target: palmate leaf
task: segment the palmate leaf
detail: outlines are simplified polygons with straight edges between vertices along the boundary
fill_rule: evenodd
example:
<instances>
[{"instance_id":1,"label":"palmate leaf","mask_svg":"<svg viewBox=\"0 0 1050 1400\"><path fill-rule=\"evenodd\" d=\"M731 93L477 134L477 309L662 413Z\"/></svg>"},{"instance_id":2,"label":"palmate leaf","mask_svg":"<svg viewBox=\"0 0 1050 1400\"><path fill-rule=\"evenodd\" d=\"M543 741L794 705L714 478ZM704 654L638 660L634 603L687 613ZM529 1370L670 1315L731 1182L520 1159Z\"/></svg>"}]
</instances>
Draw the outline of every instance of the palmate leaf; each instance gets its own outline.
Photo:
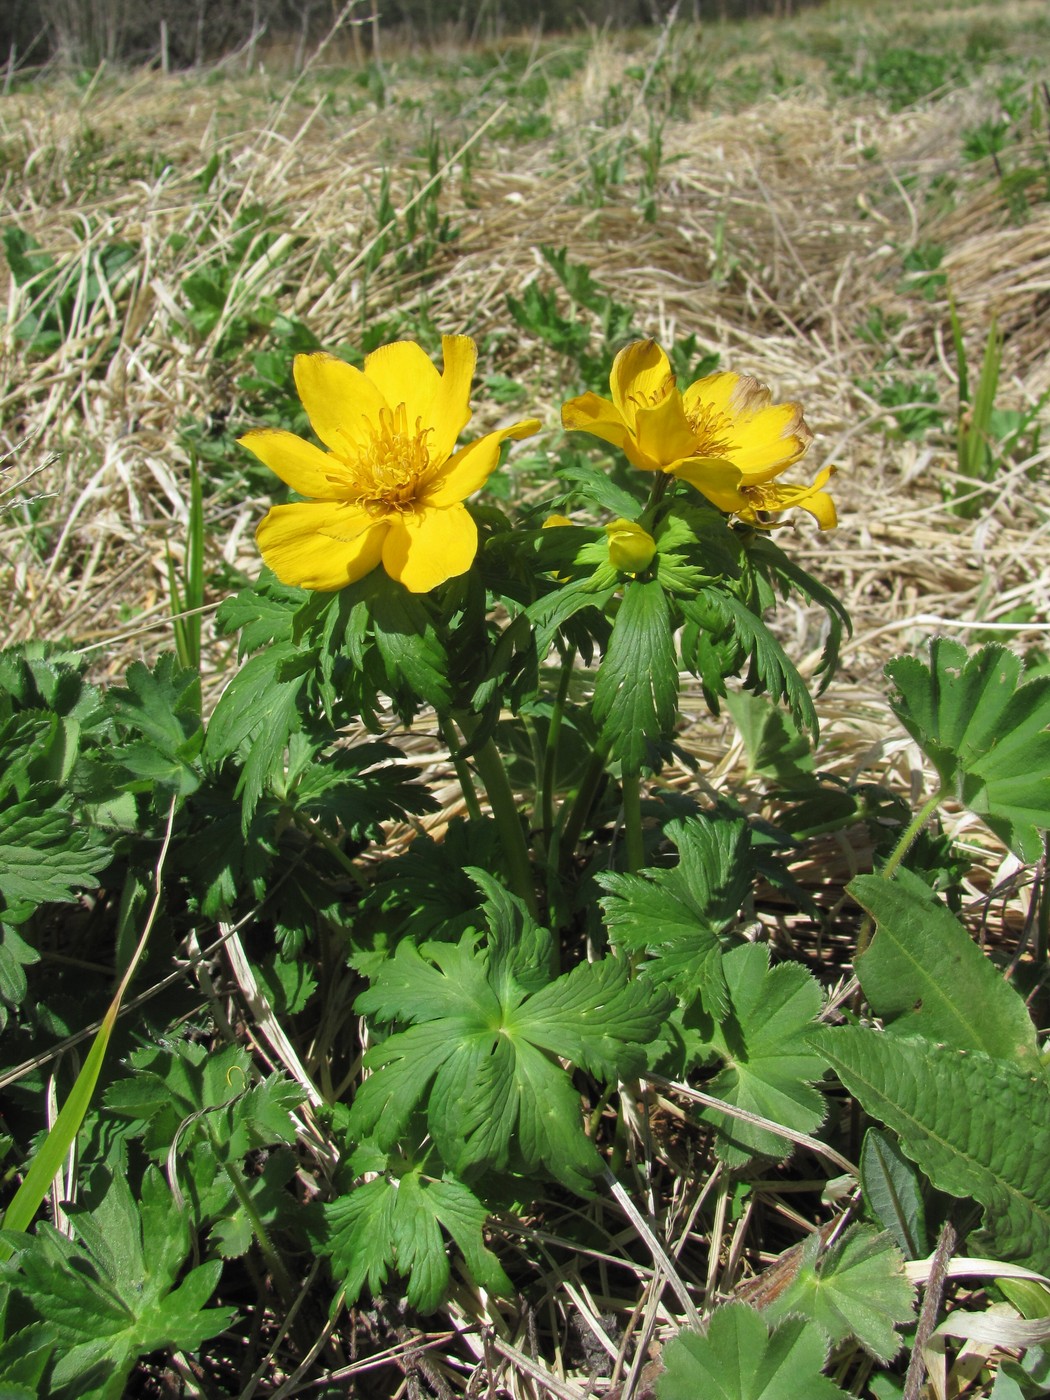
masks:
<instances>
[{"instance_id":1,"label":"palmate leaf","mask_svg":"<svg viewBox=\"0 0 1050 1400\"><path fill-rule=\"evenodd\" d=\"M710 1095L800 1132L810 1132L822 1122L825 1111L823 1096L810 1083L823 1077L824 1064L807 1041L821 1007L821 994L818 982L798 963L782 963L770 969L766 945L744 944L723 955L723 966L731 1004L730 1015L718 1022L705 1015L695 1016L697 1035L696 1049L705 1058L713 1054L723 1061L723 1067L705 1089ZM730 1166L741 1166L758 1154L783 1160L792 1149L791 1142L768 1130L736 1119L712 1109L704 1109L702 1116L718 1128L717 1155Z\"/></svg>"},{"instance_id":2,"label":"palmate leaf","mask_svg":"<svg viewBox=\"0 0 1050 1400\"><path fill-rule=\"evenodd\" d=\"M412 1023L369 1051L364 1064L374 1071L359 1090L350 1113L350 1131L359 1138L373 1136L384 1150L397 1143L416 1107L425 1103L428 1125L444 1159L457 1174L484 1169L515 1170L533 1174L542 1169L579 1192L600 1169L600 1157L582 1129L578 1094L560 1060L564 1058L607 1081L638 1075L648 1061L644 1047L654 1039L674 999L642 978L631 981L627 961L609 957L549 981L550 934L534 926L518 900L506 894L501 908L489 897L486 901L487 938L469 932L456 944L427 943L419 950L407 939L374 974L373 986L358 999L357 1009L380 1020Z\"/></svg>"},{"instance_id":3,"label":"palmate leaf","mask_svg":"<svg viewBox=\"0 0 1050 1400\"><path fill-rule=\"evenodd\" d=\"M636 580L626 584L622 603L616 617L608 646L598 671L593 700L593 711L603 742L610 744L613 756L621 762L624 774L637 774L645 763L652 764L656 747L671 734L676 719L679 678L674 646L672 617L667 597L657 580Z\"/></svg>"},{"instance_id":4,"label":"palmate leaf","mask_svg":"<svg viewBox=\"0 0 1050 1400\"><path fill-rule=\"evenodd\" d=\"M658 1400L841 1400L841 1390L820 1371L828 1357L828 1339L818 1325L800 1318L790 1318L770 1333L760 1313L742 1303L733 1303L715 1310L704 1334L682 1329L664 1350L665 1371L657 1385Z\"/></svg>"},{"instance_id":5,"label":"palmate leaf","mask_svg":"<svg viewBox=\"0 0 1050 1400\"><path fill-rule=\"evenodd\" d=\"M793 1280L762 1313L773 1320L799 1314L820 1325L834 1346L852 1336L877 1359L889 1363L900 1349L901 1342L895 1328L907 1326L914 1318L914 1291L906 1276L903 1258L890 1236L863 1225L853 1225L828 1249L821 1253L819 1233L810 1234L803 1247L801 1265Z\"/></svg>"},{"instance_id":6,"label":"palmate leaf","mask_svg":"<svg viewBox=\"0 0 1050 1400\"><path fill-rule=\"evenodd\" d=\"M876 920L877 930L868 949L856 961L857 975L869 1004L891 1034L919 1036L962 1050L977 1050L1035 1071L1041 1066L1035 1028L1021 995L1006 981L957 920L922 879L903 868L892 882L875 876L856 876L848 891Z\"/></svg>"},{"instance_id":7,"label":"palmate leaf","mask_svg":"<svg viewBox=\"0 0 1050 1400\"><path fill-rule=\"evenodd\" d=\"M380 1175L324 1208L327 1238L321 1249L330 1256L333 1271L351 1306L366 1284L373 1295L381 1289L392 1269L405 1278L408 1303L426 1314L439 1306L447 1290L451 1273L444 1234L453 1238L474 1281L490 1291L508 1297L514 1290L495 1255L484 1245L483 1231L488 1211L469 1188L456 1180L427 1178L417 1166L394 1177Z\"/></svg>"},{"instance_id":8,"label":"palmate leaf","mask_svg":"<svg viewBox=\"0 0 1050 1400\"><path fill-rule=\"evenodd\" d=\"M750 833L747 820L716 812L669 824L664 832L679 850L679 865L670 869L650 868L639 875L601 874L596 878L607 893L601 902L612 943L636 953L647 952L652 960L645 969L656 979L668 981L680 997L690 999L698 993L707 1012L719 1021L729 1011L729 998L722 966L721 935L736 918L751 886Z\"/></svg>"},{"instance_id":9,"label":"palmate leaf","mask_svg":"<svg viewBox=\"0 0 1050 1400\"><path fill-rule=\"evenodd\" d=\"M930 643L930 665L908 655L893 659L884 670L897 689L891 703L898 718L923 749L938 772L942 788L976 814L1023 860L1034 861L1043 853L1039 832L1050 827L1050 675L1023 682L1021 660L1004 646L990 644L972 655L959 642L939 637Z\"/></svg>"},{"instance_id":10,"label":"palmate leaf","mask_svg":"<svg viewBox=\"0 0 1050 1400\"><path fill-rule=\"evenodd\" d=\"M863 1028L845 1027L815 1031L810 1041L868 1113L898 1133L902 1150L919 1165L937 1189L961 1198L974 1197L984 1208L984 1249L998 1258L1027 1265L1041 1272L1050 1271L1050 1103L1045 1076L978 1052L963 1052L919 1038L907 1039Z\"/></svg>"},{"instance_id":11,"label":"palmate leaf","mask_svg":"<svg viewBox=\"0 0 1050 1400\"><path fill-rule=\"evenodd\" d=\"M231 1323L234 1310L204 1307L217 1286L222 1265L217 1261L201 1264L175 1285L189 1252L189 1229L160 1173L151 1166L142 1181L141 1204L137 1204L123 1175L115 1174L103 1200L94 1212L70 1211L81 1246L73 1243L44 1222L33 1236L4 1231L4 1237L17 1256L18 1270L10 1282L43 1317L59 1342L59 1356L51 1375L47 1393L56 1397L98 1396L102 1400L120 1400L128 1372L139 1355L165 1347L192 1351ZM84 1377L101 1370L105 1377L94 1388L85 1384Z\"/></svg>"}]
</instances>

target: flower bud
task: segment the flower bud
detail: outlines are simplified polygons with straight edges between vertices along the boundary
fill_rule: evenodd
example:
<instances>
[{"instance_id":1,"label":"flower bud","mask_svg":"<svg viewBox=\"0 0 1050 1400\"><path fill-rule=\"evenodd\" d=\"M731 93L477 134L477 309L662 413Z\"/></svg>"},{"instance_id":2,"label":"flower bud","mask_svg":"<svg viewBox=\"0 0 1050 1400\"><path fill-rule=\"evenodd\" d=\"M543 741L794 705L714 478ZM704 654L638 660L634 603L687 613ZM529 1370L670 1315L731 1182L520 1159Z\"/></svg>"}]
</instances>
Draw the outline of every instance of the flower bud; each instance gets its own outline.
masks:
<instances>
[{"instance_id":1,"label":"flower bud","mask_svg":"<svg viewBox=\"0 0 1050 1400\"><path fill-rule=\"evenodd\" d=\"M655 540L638 524L622 518L604 526L609 539L609 561L619 572L638 573L649 567L656 553Z\"/></svg>"}]
</instances>

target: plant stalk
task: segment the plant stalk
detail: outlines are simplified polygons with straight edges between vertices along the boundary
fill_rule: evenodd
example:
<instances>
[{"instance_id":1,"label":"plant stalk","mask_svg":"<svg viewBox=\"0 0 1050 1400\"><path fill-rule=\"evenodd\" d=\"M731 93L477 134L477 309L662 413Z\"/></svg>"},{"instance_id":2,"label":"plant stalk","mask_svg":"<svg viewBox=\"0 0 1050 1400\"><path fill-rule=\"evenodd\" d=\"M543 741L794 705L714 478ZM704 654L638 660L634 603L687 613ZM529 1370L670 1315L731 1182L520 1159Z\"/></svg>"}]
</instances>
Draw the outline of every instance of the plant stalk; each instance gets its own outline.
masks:
<instances>
[{"instance_id":1,"label":"plant stalk","mask_svg":"<svg viewBox=\"0 0 1050 1400\"><path fill-rule=\"evenodd\" d=\"M489 803L499 832L511 888L522 899L533 916L538 918L538 912L530 856L516 802L501 756L493 740L489 737L474 754L474 762L485 788ZM470 739L464 719L460 719L460 726Z\"/></svg>"}]
</instances>

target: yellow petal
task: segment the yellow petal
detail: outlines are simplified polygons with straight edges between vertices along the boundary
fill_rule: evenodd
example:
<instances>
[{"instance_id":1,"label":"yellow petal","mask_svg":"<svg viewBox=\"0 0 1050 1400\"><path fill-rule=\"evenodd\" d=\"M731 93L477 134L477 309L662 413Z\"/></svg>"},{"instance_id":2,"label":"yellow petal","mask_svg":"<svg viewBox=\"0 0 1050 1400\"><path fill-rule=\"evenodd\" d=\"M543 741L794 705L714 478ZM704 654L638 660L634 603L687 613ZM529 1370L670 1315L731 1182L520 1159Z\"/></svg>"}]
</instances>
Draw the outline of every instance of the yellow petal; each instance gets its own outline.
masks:
<instances>
[{"instance_id":1,"label":"yellow petal","mask_svg":"<svg viewBox=\"0 0 1050 1400\"><path fill-rule=\"evenodd\" d=\"M469 569L477 552L478 541L475 523L464 506L456 504L444 509L425 509L388 518L390 527L383 544L382 557L385 571L415 593L427 592Z\"/></svg>"},{"instance_id":2,"label":"yellow petal","mask_svg":"<svg viewBox=\"0 0 1050 1400\"><path fill-rule=\"evenodd\" d=\"M831 529L837 526L837 511L832 497L824 491L815 490L797 502L797 506L812 515L821 530Z\"/></svg>"},{"instance_id":3,"label":"yellow petal","mask_svg":"<svg viewBox=\"0 0 1050 1400\"><path fill-rule=\"evenodd\" d=\"M704 458L694 458L680 463L674 468L673 475L687 481L720 509L729 512L736 512L747 506L747 501L740 491L741 473L733 464L722 459Z\"/></svg>"},{"instance_id":4,"label":"yellow petal","mask_svg":"<svg viewBox=\"0 0 1050 1400\"><path fill-rule=\"evenodd\" d=\"M553 513L544 520L541 527L543 529L567 527L573 526L573 522L570 518L558 513Z\"/></svg>"},{"instance_id":5,"label":"yellow petal","mask_svg":"<svg viewBox=\"0 0 1050 1400\"><path fill-rule=\"evenodd\" d=\"M375 519L356 505L332 505L326 502L304 502L273 507L258 525L256 539L264 560L283 583L319 591L335 591L366 575L380 562L384 537L388 529L388 521Z\"/></svg>"},{"instance_id":6,"label":"yellow petal","mask_svg":"<svg viewBox=\"0 0 1050 1400\"><path fill-rule=\"evenodd\" d=\"M295 356L293 370L297 390L315 433L332 450L343 455L371 439L366 423L378 423L380 411L385 405L380 390L359 370L326 352Z\"/></svg>"},{"instance_id":7,"label":"yellow petal","mask_svg":"<svg viewBox=\"0 0 1050 1400\"><path fill-rule=\"evenodd\" d=\"M813 439L804 421L800 406L794 402L764 407L748 419L737 420L734 435L735 439L731 459L749 479L767 479L800 459Z\"/></svg>"},{"instance_id":8,"label":"yellow petal","mask_svg":"<svg viewBox=\"0 0 1050 1400\"><path fill-rule=\"evenodd\" d=\"M252 453L294 490L303 496L320 500L337 500L345 497L344 474L337 459L295 435L280 429L252 430L236 441Z\"/></svg>"},{"instance_id":9,"label":"yellow petal","mask_svg":"<svg viewBox=\"0 0 1050 1400\"><path fill-rule=\"evenodd\" d=\"M674 379L669 360L660 346L652 339L630 343L616 355L610 375L610 386L613 402L626 423L633 426L635 413L639 407L652 407L674 390Z\"/></svg>"},{"instance_id":10,"label":"yellow petal","mask_svg":"<svg viewBox=\"0 0 1050 1400\"><path fill-rule=\"evenodd\" d=\"M619 411L612 402L588 391L584 395L567 400L561 409L562 424L566 431L585 431L625 451L631 432Z\"/></svg>"},{"instance_id":11,"label":"yellow petal","mask_svg":"<svg viewBox=\"0 0 1050 1400\"><path fill-rule=\"evenodd\" d=\"M395 411L400 404L405 404L409 430L414 431L418 419L423 427L431 426L430 410L441 385L441 378L434 364L420 345L410 341L399 341L382 346L368 355L364 362L364 373L379 391L390 408Z\"/></svg>"},{"instance_id":12,"label":"yellow petal","mask_svg":"<svg viewBox=\"0 0 1050 1400\"><path fill-rule=\"evenodd\" d=\"M647 462L666 470L693 454L697 449L696 434L686 418L681 396L674 390L653 407L638 410L635 416L635 438L639 455Z\"/></svg>"},{"instance_id":13,"label":"yellow petal","mask_svg":"<svg viewBox=\"0 0 1050 1400\"><path fill-rule=\"evenodd\" d=\"M471 418L470 395L477 356L476 344L469 336L446 336L442 336L443 371L433 400L423 423L433 428L428 444L432 462L444 462L453 452L458 438Z\"/></svg>"},{"instance_id":14,"label":"yellow petal","mask_svg":"<svg viewBox=\"0 0 1050 1400\"><path fill-rule=\"evenodd\" d=\"M483 485L498 464L502 442L510 438L518 439L532 435L541 427L539 420L529 419L493 432L457 452L424 486L419 499L424 506L443 508L464 500Z\"/></svg>"}]
</instances>

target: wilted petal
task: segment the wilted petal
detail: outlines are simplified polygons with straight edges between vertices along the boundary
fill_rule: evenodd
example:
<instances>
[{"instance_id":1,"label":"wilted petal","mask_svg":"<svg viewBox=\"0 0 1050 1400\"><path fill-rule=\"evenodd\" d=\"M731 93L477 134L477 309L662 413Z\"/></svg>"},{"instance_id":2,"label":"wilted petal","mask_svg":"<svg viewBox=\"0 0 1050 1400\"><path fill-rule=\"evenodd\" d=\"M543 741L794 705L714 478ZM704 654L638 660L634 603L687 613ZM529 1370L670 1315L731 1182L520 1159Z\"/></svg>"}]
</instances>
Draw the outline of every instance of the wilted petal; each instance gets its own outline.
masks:
<instances>
[{"instance_id":1,"label":"wilted petal","mask_svg":"<svg viewBox=\"0 0 1050 1400\"><path fill-rule=\"evenodd\" d=\"M335 591L363 577L379 564L382 555L383 539L388 529L387 520L376 520L365 511L351 504L332 505L327 502L306 502L274 506L258 525L256 539L264 560L283 583L320 591Z\"/></svg>"},{"instance_id":2,"label":"wilted petal","mask_svg":"<svg viewBox=\"0 0 1050 1400\"><path fill-rule=\"evenodd\" d=\"M236 441L251 452L295 491L302 496L318 500L337 500L345 496L345 474L341 473L338 460L296 435L280 429L251 430Z\"/></svg>"},{"instance_id":3,"label":"wilted petal","mask_svg":"<svg viewBox=\"0 0 1050 1400\"><path fill-rule=\"evenodd\" d=\"M390 528L383 543L382 560L386 572L414 593L427 592L468 570L477 552L478 541L476 525L464 506L458 504L442 509L424 509L389 518Z\"/></svg>"},{"instance_id":4,"label":"wilted petal","mask_svg":"<svg viewBox=\"0 0 1050 1400\"><path fill-rule=\"evenodd\" d=\"M795 402L764 407L750 418L743 418L736 425L736 439L731 459L742 471L746 477L771 476L793 464L803 455L813 438L803 418L801 407Z\"/></svg>"},{"instance_id":5,"label":"wilted petal","mask_svg":"<svg viewBox=\"0 0 1050 1400\"><path fill-rule=\"evenodd\" d=\"M692 414L703 407L708 407L722 413L728 413L733 392L741 381L742 376L728 371L722 371L704 377L692 383L682 394L686 412Z\"/></svg>"}]
</instances>

